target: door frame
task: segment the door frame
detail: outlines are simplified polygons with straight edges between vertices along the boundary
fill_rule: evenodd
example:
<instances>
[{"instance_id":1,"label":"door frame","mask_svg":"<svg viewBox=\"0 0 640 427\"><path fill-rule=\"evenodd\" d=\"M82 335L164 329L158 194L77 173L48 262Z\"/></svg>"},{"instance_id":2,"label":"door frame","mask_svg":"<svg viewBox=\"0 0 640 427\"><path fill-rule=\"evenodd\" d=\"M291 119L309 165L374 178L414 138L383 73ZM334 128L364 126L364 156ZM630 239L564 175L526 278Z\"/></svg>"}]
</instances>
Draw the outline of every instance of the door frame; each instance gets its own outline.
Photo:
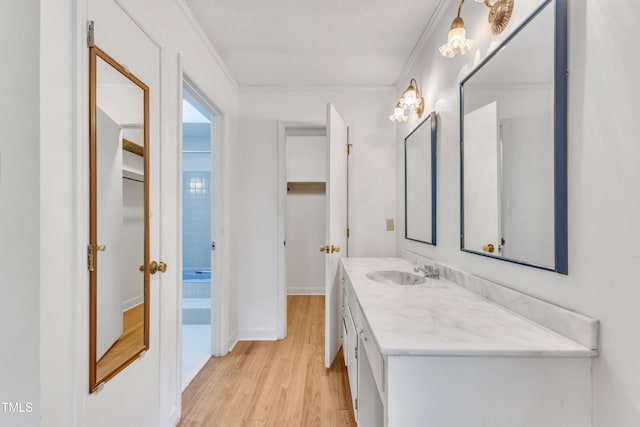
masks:
<instances>
[{"instance_id":1,"label":"door frame","mask_svg":"<svg viewBox=\"0 0 640 427\"><path fill-rule=\"evenodd\" d=\"M318 131L322 129L326 132L326 123L318 122L277 121L277 128L278 152L277 154L278 168L277 178L278 182L277 236L276 240L277 266L276 286L277 298L277 322L276 326L277 338L279 340L286 338L287 332L287 282L286 259L286 249L285 245L286 235L287 183L287 150L286 141L291 132Z\"/></svg>"},{"instance_id":2,"label":"door frame","mask_svg":"<svg viewBox=\"0 0 640 427\"><path fill-rule=\"evenodd\" d=\"M181 104L184 97L184 86L188 87L191 95L211 112L211 198L211 238L216 244L216 249L212 251L211 260L212 264L211 285L211 330L210 351L212 356L222 356L228 352L225 334L227 314L227 306L222 302L226 300L226 285L224 281L224 265L222 252L226 246L224 239L224 145L224 114L208 96L202 88L191 76L180 63L180 71L179 98ZM182 159L183 147L183 127L182 108L179 112L178 173L178 198L179 202L178 217L179 234L178 243L179 272L182 272L183 240L182 222L183 218L183 163ZM179 286L178 294L179 306L178 312L179 370L182 377L182 286ZM180 285L183 283L180 277Z\"/></svg>"}]
</instances>

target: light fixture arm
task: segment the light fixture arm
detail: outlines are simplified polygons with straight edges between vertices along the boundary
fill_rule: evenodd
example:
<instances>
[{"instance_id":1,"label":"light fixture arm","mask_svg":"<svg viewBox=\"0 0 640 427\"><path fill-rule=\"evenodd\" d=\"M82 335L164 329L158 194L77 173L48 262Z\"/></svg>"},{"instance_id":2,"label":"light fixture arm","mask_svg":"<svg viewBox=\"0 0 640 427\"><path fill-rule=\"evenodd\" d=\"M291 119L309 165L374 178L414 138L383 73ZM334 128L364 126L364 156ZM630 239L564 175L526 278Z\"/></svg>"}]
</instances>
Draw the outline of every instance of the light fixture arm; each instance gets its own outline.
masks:
<instances>
[{"instance_id":1,"label":"light fixture arm","mask_svg":"<svg viewBox=\"0 0 640 427\"><path fill-rule=\"evenodd\" d=\"M421 97L419 87L417 82L415 78L411 78L410 81L410 86L414 86L416 91L416 98L420 98Z\"/></svg>"},{"instance_id":2,"label":"light fixture arm","mask_svg":"<svg viewBox=\"0 0 640 427\"><path fill-rule=\"evenodd\" d=\"M465 0L461 0L461 1L458 8L457 17L460 18L462 6L463 6ZM485 0L485 2L488 2L488 0Z\"/></svg>"}]
</instances>

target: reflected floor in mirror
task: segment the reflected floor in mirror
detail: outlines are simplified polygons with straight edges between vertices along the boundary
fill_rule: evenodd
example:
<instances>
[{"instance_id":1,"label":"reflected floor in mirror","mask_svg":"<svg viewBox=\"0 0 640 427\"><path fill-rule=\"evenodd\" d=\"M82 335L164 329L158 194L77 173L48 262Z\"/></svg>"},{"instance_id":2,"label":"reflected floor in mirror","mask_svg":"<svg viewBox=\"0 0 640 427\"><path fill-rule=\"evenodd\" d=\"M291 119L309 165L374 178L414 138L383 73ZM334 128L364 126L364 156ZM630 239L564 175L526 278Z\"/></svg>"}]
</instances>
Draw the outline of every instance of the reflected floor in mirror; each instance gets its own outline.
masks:
<instances>
[{"instance_id":1,"label":"reflected floor in mirror","mask_svg":"<svg viewBox=\"0 0 640 427\"><path fill-rule=\"evenodd\" d=\"M99 381L117 368L134 354L140 351L144 344L143 340L144 334L144 304L139 304L123 313L123 334L97 363L96 370L96 377Z\"/></svg>"},{"instance_id":2,"label":"reflected floor in mirror","mask_svg":"<svg viewBox=\"0 0 640 427\"><path fill-rule=\"evenodd\" d=\"M288 296L287 339L279 341L240 341L228 355L210 360L183 393L183 405L181 427L210 426L347 426L356 426L353 413L346 369L341 349L330 369L324 368L324 296Z\"/></svg>"}]
</instances>

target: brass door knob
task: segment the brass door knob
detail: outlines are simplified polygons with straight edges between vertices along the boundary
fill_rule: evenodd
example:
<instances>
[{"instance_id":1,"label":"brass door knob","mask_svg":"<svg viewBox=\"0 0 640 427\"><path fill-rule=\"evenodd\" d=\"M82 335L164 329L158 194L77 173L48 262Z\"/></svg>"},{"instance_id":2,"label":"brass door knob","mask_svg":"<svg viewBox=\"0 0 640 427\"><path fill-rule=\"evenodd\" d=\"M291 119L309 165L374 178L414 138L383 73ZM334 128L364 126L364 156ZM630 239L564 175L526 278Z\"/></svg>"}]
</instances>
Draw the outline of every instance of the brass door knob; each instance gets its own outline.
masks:
<instances>
[{"instance_id":1,"label":"brass door knob","mask_svg":"<svg viewBox=\"0 0 640 427\"><path fill-rule=\"evenodd\" d=\"M163 262L159 262L153 261L150 263L149 270L150 274L154 274L158 271L162 273L166 272L167 268L167 264Z\"/></svg>"},{"instance_id":2,"label":"brass door knob","mask_svg":"<svg viewBox=\"0 0 640 427\"><path fill-rule=\"evenodd\" d=\"M493 253L495 249L494 245L490 243L489 244L483 245L482 249L484 252Z\"/></svg>"},{"instance_id":3,"label":"brass door knob","mask_svg":"<svg viewBox=\"0 0 640 427\"><path fill-rule=\"evenodd\" d=\"M340 246L333 246L332 244L331 249L331 253L340 252Z\"/></svg>"},{"instance_id":4,"label":"brass door knob","mask_svg":"<svg viewBox=\"0 0 640 427\"><path fill-rule=\"evenodd\" d=\"M145 271L144 266L144 264L140 264L139 266L139 270L140 272L144 272Z\"/></svg>"},{"instance_id":5,"label":"brass door knob","mask_svg":"<svg viewBox=\"0 0 640 427\"><path fill-rule=\"evenodd\" d=\"M329 253L330 249L328 245L327 246L323 245L321 246L320 247L320 252L327 253Z\"/></svg>"}]
</instances>

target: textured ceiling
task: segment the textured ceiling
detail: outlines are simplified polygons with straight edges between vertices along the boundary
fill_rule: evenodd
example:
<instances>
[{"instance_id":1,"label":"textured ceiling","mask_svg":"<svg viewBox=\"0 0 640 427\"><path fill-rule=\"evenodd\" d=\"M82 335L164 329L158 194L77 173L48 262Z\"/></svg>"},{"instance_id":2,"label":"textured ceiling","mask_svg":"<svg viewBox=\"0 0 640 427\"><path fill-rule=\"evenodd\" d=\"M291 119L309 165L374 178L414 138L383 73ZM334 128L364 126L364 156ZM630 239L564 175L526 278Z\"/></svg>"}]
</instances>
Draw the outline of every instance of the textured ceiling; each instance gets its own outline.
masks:
<instances>
[{"instance_id":1,"label":"textured ceiling","mask_svg":"<svg viewBox=\"0 0 640 427\"><path fill-rule=\"evenodd\" d=\"M238 84L242 87L251 86L377 86L394 84L441 0L186 0L187 4Z\"/></svg>"}]
</instances>

